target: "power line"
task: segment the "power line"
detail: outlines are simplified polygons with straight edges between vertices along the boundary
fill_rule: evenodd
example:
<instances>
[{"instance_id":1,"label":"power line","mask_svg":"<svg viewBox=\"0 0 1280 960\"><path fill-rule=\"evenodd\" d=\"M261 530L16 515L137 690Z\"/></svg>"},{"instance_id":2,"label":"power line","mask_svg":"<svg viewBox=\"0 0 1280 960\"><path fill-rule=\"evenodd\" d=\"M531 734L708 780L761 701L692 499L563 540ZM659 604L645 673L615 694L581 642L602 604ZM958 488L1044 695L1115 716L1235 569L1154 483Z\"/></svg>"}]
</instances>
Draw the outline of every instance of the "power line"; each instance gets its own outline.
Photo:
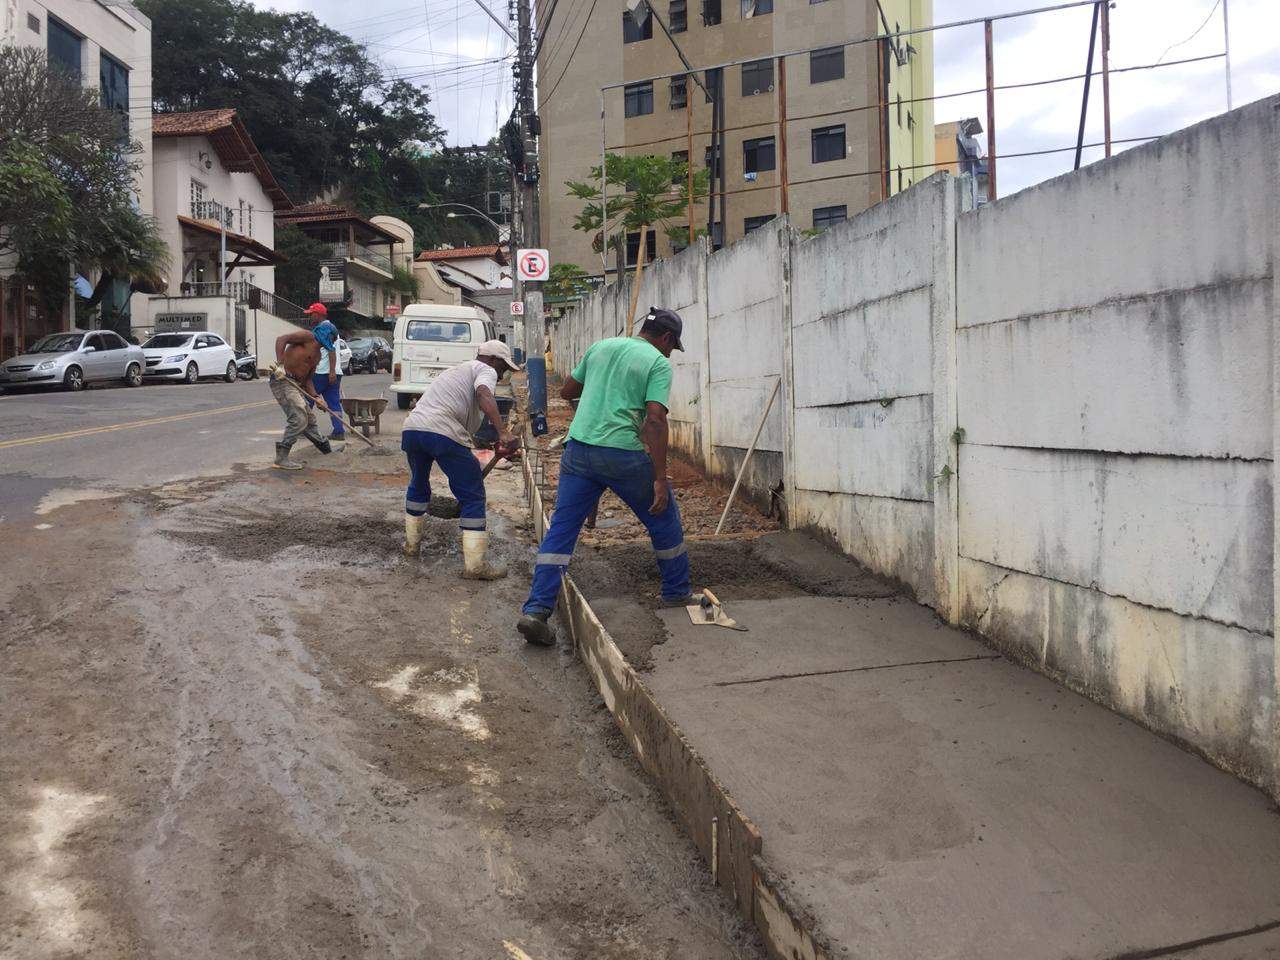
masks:
<instances>
[{"instance_id":1,"label":"power line","mask_svg":"<svg viewBox=\"0 0 1280 960\"><path fill-rule=\"evenodd\" d=\"M535 62L539 54L555 13L558 0L551 0L547 15L540 27L538 41L534 48L532 57Z\"/></svg>"},{"instance_id":2,"label":"power line","mask_svg":"<svg viewBox=\"0 0 1280 960\"><path fill-rule=\"evenodd\" d=\"M1222 0L1216 0L1205 19L1195 31L1185 39L1170 45L1165 50L1158 59L1157 63L1162 62L1165 56L1175 48L1189 43L1197 37L1206 27L1222 3Z\"/></svg>"},{"instance_id":3,"label":"power line","mask_svg":"<svg viewBox=\"0 0 1280 960\"><path fill-rule=\"evenodd\" d=\"M551 99L566 74L579 47L598 1L592 0L591 6L583 20L583 26L565 64L564 68L551 89L541 102L543 106Z\"/></svg>"}]
</instances>

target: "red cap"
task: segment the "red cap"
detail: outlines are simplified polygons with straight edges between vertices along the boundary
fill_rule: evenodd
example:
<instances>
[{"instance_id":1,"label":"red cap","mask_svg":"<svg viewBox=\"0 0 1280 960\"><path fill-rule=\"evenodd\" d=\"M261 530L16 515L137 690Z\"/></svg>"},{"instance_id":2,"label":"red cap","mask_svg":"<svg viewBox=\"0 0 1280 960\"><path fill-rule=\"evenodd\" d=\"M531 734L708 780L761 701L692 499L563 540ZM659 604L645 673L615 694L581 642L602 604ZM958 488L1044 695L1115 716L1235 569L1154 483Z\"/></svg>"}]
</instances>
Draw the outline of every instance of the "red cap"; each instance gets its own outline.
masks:
<instances>
[{"instance_id":1,"label":"red cap","mask_svg":"<svg viewBox=\"0 0 1280 960\"><path fill-rule=\"evenodd\" d=\"M310 315L327 316L327 309L323 303L315 302L303 311L306 314Z\"/></svg>"}]
</instances>

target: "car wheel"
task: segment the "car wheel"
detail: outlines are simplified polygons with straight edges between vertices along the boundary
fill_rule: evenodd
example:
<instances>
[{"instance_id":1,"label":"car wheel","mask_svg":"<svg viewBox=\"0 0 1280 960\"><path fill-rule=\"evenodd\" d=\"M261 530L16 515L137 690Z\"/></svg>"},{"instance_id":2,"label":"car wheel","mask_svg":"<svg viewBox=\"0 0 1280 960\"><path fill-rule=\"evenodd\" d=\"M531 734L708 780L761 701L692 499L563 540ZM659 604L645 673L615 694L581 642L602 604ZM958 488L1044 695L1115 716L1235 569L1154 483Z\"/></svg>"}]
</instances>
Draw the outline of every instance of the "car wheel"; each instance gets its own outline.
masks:
<instances>
[{"instance_id":1,"label":"car wheel","mask_svg":"<svg viewBox=\"0 0 1280 960\"><path fill-rule=\"evenodd\" d=\"M184 381L189 384L195 384L198 380L198 370L194 361L188 364L184 376Z\"/></svg>"},{"instance_id":2,"label":"car wheel","mask_svg":"<svg viewBox=\"0 0 1280 960\"><path fill-rule=\"evenodd\" d=\"M224 378L227 383L234 383L237 378L236 366L234 361L229 361L225 370Z\"/></svg>"},{"instance_id":3,"label":"car wheel","mask_svg":"<svg viewBox=\"0 0 1280 960\"><path fill-rule=\"evenodd\" d=\"M143 381L143 375L141 365L135 362L130 364L126 370L125 381L129 387L138 387L142 385Z\"/></svg>"},{"instance_id":4,"label":"car wheel","mask_svg":"<svg viewBox=\"0 0 1280 960\"><path fill-rule=\"evenodd\" d=\"M84 384L83 373L80 367L72 365L64 372L63 383L64 389L74 392L78 392L84 388Z\"/></svg>"},{"instance_id":5,"label":"car wheel","mask_svg":"<svg viewBox=\"0 0 1280 960\"><path fill-rule=\"evenodd\" d=\"M397 402L399 410L407 410L411 408L412 404L412 399L411 395L404 393L399 393L397 396Z\"/></svg>"}]
</instances>

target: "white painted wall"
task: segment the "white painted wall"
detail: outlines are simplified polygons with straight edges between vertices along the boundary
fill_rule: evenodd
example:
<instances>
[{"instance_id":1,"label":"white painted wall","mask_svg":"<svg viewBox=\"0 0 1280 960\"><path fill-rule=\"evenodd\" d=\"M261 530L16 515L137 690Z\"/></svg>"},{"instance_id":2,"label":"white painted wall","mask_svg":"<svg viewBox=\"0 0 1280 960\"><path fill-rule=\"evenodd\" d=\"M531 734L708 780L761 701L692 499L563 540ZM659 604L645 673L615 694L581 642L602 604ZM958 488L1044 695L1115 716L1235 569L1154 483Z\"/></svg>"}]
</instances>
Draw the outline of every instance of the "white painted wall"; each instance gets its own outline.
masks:
<instances>
[{"instance_id":1,"label":"white painted wall","mask_svg":"<svg viewBox=\"0 0 1280 960\"><path fill-rule=\"evenodd\" d=\"M1263 101L974 211L963 184L939 175L812 240L771 225L710 257L701 244L646 271L639 302L679 309L686 322L686 354L677 356L671 414L674 447L719 475L735 470L775 378L784 378L778 411L770 415L747 483L757 496L783 478L790 525L820 530L873 570L898 578L949 620L975 628L1012 655L1280 795L1280 715L1277 683L1274 442L1278 427L1276 366L1279 98ZM552 328L556 369L568 370L590 343L621 330L629 300L629 281L596 293Z\"/></svg>"}]
</instances>

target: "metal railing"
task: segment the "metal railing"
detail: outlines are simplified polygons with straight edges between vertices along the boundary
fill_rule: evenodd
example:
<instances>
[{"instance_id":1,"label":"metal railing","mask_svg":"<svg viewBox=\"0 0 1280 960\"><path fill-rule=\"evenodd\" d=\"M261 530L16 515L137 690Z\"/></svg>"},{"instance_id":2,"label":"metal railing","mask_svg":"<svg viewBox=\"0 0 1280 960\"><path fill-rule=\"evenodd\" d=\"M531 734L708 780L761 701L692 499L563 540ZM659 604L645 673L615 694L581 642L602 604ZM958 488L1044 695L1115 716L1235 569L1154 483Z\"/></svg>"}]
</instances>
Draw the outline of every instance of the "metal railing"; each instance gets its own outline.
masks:
<instances>
[{"instance_id":1,"label":"metal railing","mask_svg":"<svg viewBox=\"0 0 1280 960\"><path fill-rule=\"evenodd\" d=\"M386 255L375 252L360 244L349 244L345 242L340 242L333 245L334 256L365 262L388 273L393 272L391 259Z\"/></svg>"},{"instance_id":2,"label":"metal railing","mask_svg":"<svg viewBox=\"0 0 1280 960\"><path fill-rule=\"evenodd\" d=\"M281 319L300 323L304 316L303 308L292 302L271 292L258 287L251 281L227 281L224 285L216 282L182 282L179 289L179 296L185 298L212 297L229 297L238 305L253 306L256 300L256 307Z\"/></svg>"}]
</instances>

